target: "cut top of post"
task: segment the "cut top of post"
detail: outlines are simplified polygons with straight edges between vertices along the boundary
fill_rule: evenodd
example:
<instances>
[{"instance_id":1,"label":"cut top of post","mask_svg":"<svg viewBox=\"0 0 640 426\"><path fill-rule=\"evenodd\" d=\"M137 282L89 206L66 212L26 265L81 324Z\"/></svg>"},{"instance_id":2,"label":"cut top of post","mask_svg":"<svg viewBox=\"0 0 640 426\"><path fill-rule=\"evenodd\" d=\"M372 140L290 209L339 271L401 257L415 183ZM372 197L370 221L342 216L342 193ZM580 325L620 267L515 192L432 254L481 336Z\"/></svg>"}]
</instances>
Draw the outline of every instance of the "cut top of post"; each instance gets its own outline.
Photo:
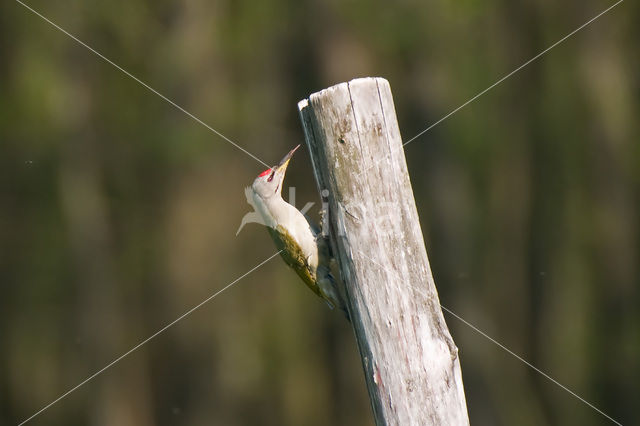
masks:
<instances>
[{"instance_id":1,"label":"cut top of post","mask_svg":"<svg viewBox=\"0 0 640 426\"><path fill-rule=\"evenodd\" d=\"M430 269L409 177L389 83L383 78L362 78L339 84L313 94L298 104L319 190L328 190L330 238L345 285L348 305L360 351L377 424L469 424L457 351L444 320Z\"/></svg>"}]
</instances>

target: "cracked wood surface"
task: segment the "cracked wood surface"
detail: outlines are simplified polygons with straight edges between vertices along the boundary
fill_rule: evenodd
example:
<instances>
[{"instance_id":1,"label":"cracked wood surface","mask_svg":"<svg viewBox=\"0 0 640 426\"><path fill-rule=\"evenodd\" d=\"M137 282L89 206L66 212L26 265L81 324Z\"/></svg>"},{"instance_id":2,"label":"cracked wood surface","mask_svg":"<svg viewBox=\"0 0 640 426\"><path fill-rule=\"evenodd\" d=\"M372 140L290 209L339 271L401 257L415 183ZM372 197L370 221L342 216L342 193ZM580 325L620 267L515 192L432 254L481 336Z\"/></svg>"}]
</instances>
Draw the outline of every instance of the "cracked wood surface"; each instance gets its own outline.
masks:
<instances>
[{"instance_id":1,"label":"cracked wood surface","mask_svg":"<svg viewBox=\"0 0 640 426\"><path fill-rule=\"evenodd\" d=\"M389 83L383 78L363 78L339 84L313 94L298 105L319 191L328 190L330 239L341 272L353 325L362 361L375 418L378 425L468 425L468 419L458 352L445 323L429 264L408 173Z\"/></svg>"}]
</instances>

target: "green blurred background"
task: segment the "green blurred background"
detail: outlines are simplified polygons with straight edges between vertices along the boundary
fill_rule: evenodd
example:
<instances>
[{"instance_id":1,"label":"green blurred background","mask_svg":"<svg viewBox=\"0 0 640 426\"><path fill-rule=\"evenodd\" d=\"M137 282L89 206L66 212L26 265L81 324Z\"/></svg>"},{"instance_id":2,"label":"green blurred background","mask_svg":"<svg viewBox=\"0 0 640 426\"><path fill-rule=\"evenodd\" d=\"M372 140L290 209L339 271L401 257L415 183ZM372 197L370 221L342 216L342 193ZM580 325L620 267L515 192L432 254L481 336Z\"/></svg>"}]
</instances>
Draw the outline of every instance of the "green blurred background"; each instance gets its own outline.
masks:
<instances>
[{"instance_id":1,"label":"green blurred background","mask_svg":"<svg viewBox=\"0 0 640 426\"><path fill-rule=\"evenodd\" d=\"M234 235L248 207L243 190L264 167L12 0L0 6L0 424L19 422L275 252L266 230L252 223ZM640 422L640 220L640 55L640 6L629 0L406 147L406 157L441 302L623 424ZM360 76L383 76L391 83L404 140L410 138L613 3L609 1L440 1L436 2L298 1L112 0L56 2L32 0L27 3L269 164L303 140L295 102L325 87ZM34 419L33 425L369 425L373 423L356 345L349 325L304 287L277 258ZM608 425L605 418L452 317L445 316L460 352L470 419L474 425ZM292 162L286 183L297 187L297 206L318 200L307 152L300 152Z\"/></svg>"}]
</instances>

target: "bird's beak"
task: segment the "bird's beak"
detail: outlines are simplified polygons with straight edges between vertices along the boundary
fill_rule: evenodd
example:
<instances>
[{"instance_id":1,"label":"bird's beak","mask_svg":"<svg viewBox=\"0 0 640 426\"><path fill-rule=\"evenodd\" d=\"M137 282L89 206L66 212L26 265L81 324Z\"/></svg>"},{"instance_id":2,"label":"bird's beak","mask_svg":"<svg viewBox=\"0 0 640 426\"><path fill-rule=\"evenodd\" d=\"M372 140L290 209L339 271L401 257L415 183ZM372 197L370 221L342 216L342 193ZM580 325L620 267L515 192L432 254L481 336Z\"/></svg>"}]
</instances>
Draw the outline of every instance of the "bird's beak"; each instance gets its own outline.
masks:
<instances>
[{"instance_id":1,"label":"bird's beak","mask_svg":"<svg viewBox=\"0 0 640 426\"><path fill-rule=\"evenodd\" d=\"M283 157L283 158L278 165L274 167L278 184L275 192L280 193L282 189L282 185L287 167L291 158L295 152L301 145L298 145Z\"/></svg>"},{"instance_id":2,"label":"bird's beak","mask_svg":"<svg viewBox=\"0 0 640 426\"><path fill-rule=\"evenodd\" d=\"M286 170L290 160L295 152L300 146L301 145L298 145L288 153L285 155L276 168L277 172L282 173L283 175Z\"/></svg>"}]
</instances>

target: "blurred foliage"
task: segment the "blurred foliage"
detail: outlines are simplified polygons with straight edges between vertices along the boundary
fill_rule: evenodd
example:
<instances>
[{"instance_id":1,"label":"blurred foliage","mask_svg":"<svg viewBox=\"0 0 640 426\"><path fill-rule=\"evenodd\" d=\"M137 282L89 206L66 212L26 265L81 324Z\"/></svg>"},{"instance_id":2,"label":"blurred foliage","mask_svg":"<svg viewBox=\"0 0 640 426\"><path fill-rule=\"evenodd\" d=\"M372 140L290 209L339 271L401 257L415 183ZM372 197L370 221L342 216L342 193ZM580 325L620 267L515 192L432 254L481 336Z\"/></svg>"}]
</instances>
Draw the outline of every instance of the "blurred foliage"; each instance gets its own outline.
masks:
<instances>
[{"instance_id":1,"label":"blurred foliage","mask_svg":"<svg viewBox=\"0 0 640 426\"><path fill-rule=\"evenodd\" d=\"M242 216L250 210L242 191L264 167L18 4L8 1L0 6L0 424L18 423L273 253L267 232L250 224L235 237ZM639 190L640 180L640 84L638 4L628 1L405 147L415 195L442 303L482 329L622 423L637 423L640 394ZM266 162L272 163L303 138L295 103L315 91L359 76L382 76L390 80L405 141L607 7L612 2L484 1L399 2L365 1L132 1L116 0L51 2L31 0L28 4ZM32 424L89 425L368 425L373 423L354 337L347 323L311 294L279 260L273 260L36 418ZM460 350L471 422L476 425L605 424L604 418L453 318L446 317ZM297 155L286 182L297 187L297 205L318 200L308 158Z\"/></svg>"}]
</instances>

